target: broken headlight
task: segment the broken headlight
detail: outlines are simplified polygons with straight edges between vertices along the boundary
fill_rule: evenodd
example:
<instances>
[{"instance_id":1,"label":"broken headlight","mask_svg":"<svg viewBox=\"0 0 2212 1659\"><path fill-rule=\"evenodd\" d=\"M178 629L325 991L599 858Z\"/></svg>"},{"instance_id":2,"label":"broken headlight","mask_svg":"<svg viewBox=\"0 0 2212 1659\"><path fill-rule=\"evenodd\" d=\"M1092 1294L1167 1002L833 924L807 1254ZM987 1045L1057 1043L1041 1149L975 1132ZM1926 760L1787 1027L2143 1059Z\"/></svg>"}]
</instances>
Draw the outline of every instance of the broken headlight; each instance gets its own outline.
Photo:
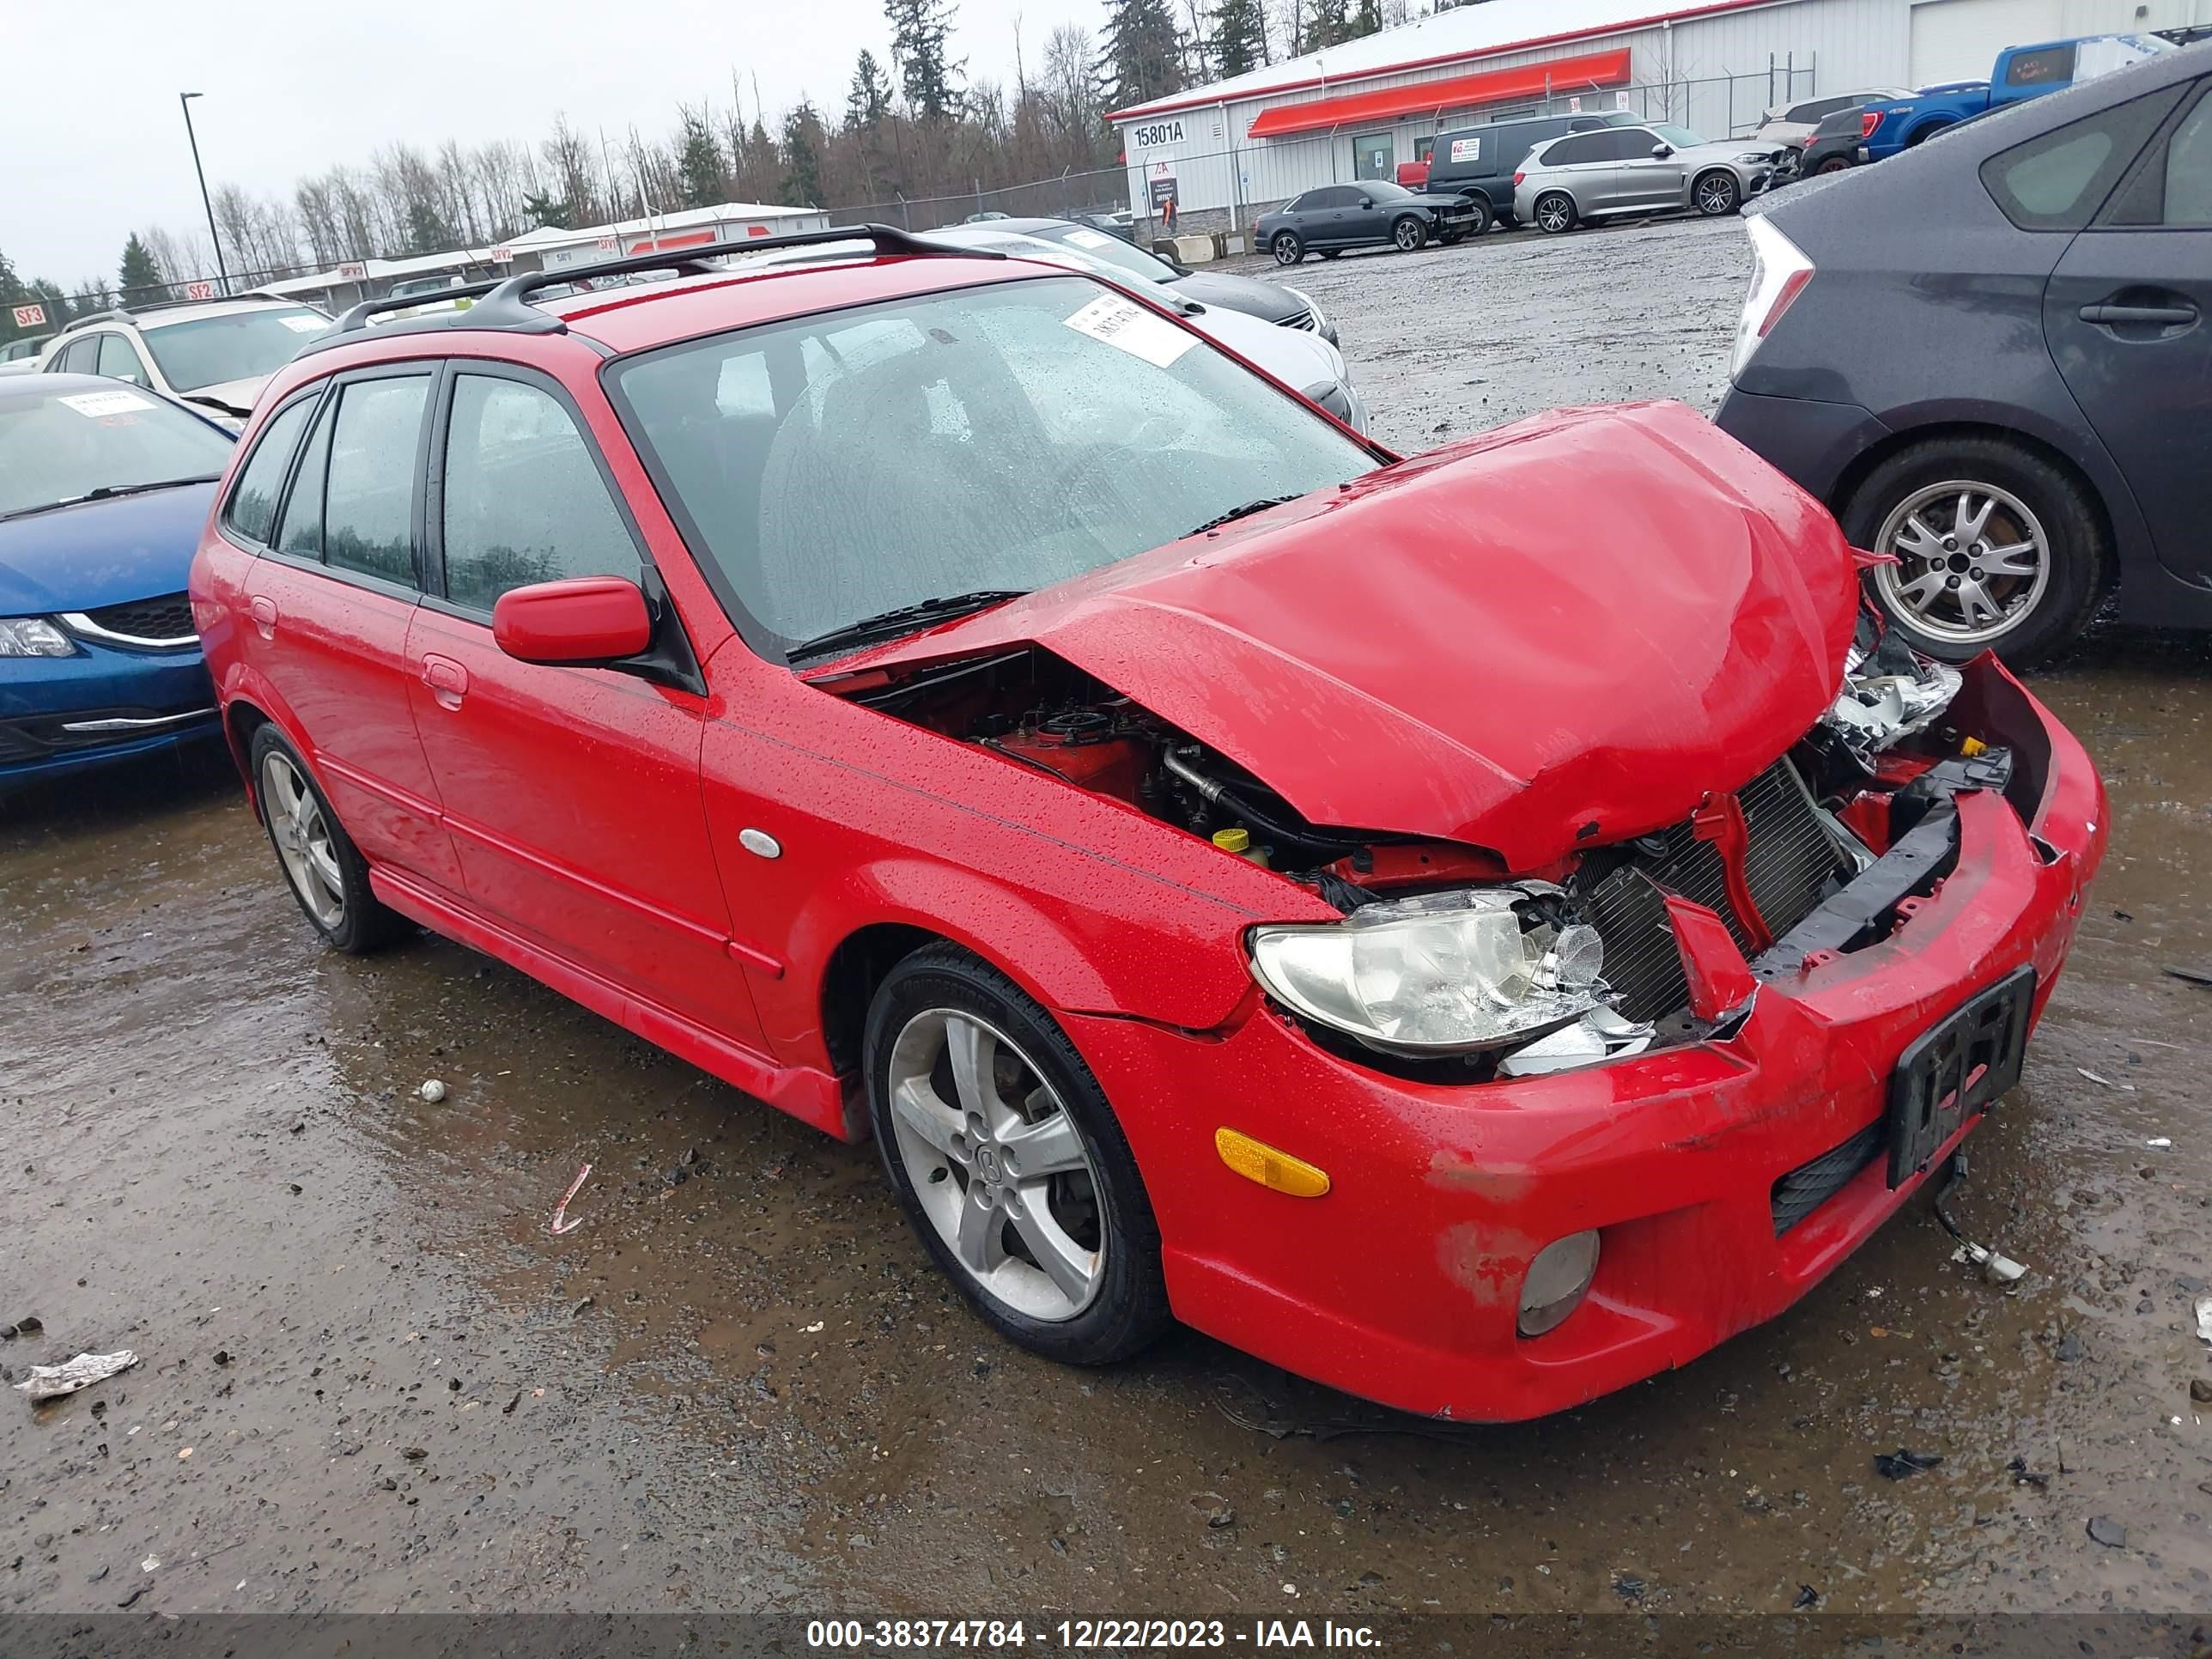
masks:
<instances>
[{"instance_id":1,"label":"broken headlight","mask_svg":"<svg viewBox=\"0 0 2212 1659\"><path fill-rule=\"evenodd\" d=\"M1252 970L1266 989L1295 1012L1382 1051L1413 1055L1472 1052L1514 1042L1577 1018L1602 1002L1602 946L1595 928L1557 918L1556 888L1532 882L1510 888L1464 890L1363 905L1338 924L1261 927L1250 937Z\"/></svg>"}]
</instances>

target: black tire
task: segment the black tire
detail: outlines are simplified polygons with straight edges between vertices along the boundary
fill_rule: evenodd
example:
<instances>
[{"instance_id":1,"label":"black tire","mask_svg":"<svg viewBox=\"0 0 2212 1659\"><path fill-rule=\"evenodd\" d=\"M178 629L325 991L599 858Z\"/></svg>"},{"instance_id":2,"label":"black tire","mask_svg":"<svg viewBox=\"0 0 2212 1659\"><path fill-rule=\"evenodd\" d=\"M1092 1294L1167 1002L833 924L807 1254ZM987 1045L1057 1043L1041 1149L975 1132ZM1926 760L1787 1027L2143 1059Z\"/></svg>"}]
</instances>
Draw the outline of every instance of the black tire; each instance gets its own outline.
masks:
<instances>
[{"instance_id":1,"label":"black tire","mask_svg":"<svg viewBox=\"0 0 2212 1659\"><path fill-rule=\"evenodd\" d=\"M1839 516L1850 544L1881 552L1885 526L1917 494L1952 482L2008 492L2033 517L2042 533L2050 574L2039 595L1990 638L1957 640L1922 625L1885 592L1885 581L1902 588L1914 572L1906 568L1868 571L1865 580L1870 596L1921 653L1946 660L1962 663L1990 648L2013 665L2030 665L2061 649L2085 628L2105 596L2114 567L2109 537L2092 495L2073 477L2018 443L1997 437L1936 438L1908 447L1884 461L1856 488Z\"/></svg>"},{"instance_id":2,"label":"black tire","mask_svg":"<svg viewBox=\"0 0 2212 1659\"><path fill-rule=\"evenodd\" d=\"M1480 193L1468 198L1468 204L1473 211L1473 217L1463 233L1469 236L1480 236L1490 231L1497 218L1487 198Z\"/></svg>"},{"instance_id":3,"label":"black tire","mask_svg":"<svg viewBox=\"0 0 2212 1659\"><path fill-rule=\"evenodd\" d=\"M257 728L248 751L255 782L254 799L287 886L306 918L330 945L350 954L368 954L410 933L412 924L378 900L372 890L366 863L346 832L312 771L272 721ZM272 756L287 764L312 799L327 833L325 845L337 869L340 912L335 921L318 913L289 863L268 782Z\"/></svg>"},{"instance_id":4,"label":"black tire","mask_svg":"<svg viewBox=\"0 0 2212 1659\"><path fill-rule=\"evenodd\" d=\"M1826 175L1850 169L1854 164L1849 158L1840 155L1831 155L1813 170L1815 175Z\"/></svg>"},{"instance_id":5,"label":"black tire","mask_svg":"<svg viewBox=\"0 0 2212 1659\"><path fill-rule=\"evenodd\" d=\"M1439 232L1437 240L1440 246L1447 247L1456 246L1467 233L1461 229L1455 229Z\"/></svg>"},{"instance_id":6,"label":"black tire","mask_svg":"<svg viewBox=\"0 0 2212 1659\"><path fill-rule=\"evenodd\" d=\"M1277 264L1284 266L1293 266L1302 262L1305 251L1302 240L1294 231L1284 230L1274 234L1270 243L1270 249Z\"/></svg>"},{"instance_id":7,"label":"black tire","mask_svg":"<svg viewBox=\"0 0 2212 1659\"><path fill-rule=\"evenodd\" d=\"M1571 195L1561 191L1551 191L1540 195L1532 204L1532 212L1536 227L1547 234L1559 234L1571 231L1578 222L1578 213Z\"/></svg>"},{"instance_id":8,"label":"black tire","mask_svg":"<svg viewBox=\"0 0 2212 1659\"><path fill-rule=\"evenodd\" d=\"M1392 223L1392 243L1401 252L1417 252L1429 241L1429 227L1424 220L1411 214L1402 216Z\"/></svg>"},{"instance_id":9,"label":"black tire","mask_svg":"<svg viewBox=\"0 0 2212 1659\"><path fill-rule=\"evenodd\" d=\"M941 944L923 947L893 966L871 1000L862 1060L872 1122L884 1169L910 1224L938 1265L987 1324L1019 1346L1061 1363L1099 1366L1130 1358L1158 1339L1172 1323L1161 1262L1158 1231L1139 1173L1109 1104L1083 1059L1048 1013L1004 975L957 945ZM889 1102L893 1045L911 1020L938 1010L969 1015L1003 1033L1027 1066L1057 1095L1090 1159L1104 1278L1090 1303L1070 1318L1040 1321L1002 1301L970 1275L922 1207L898 1146Z\"/></svg>"},{"instance_id":10,"label":"black tire","mask_svg":"<svg viewBox=\"0 0 2212 1659\"><path fill-rule=\"evenodd\" d=\"M1698 176L1692 182L1691 193L1692 204L1701 216L1710 217L1723 216L1740 211L1742 198L1741 184L1734 173L1724 168L1715 168Z\"/></svg>"},{"instance_id":11,"label":"black tire","mask_svg":"<svg viewBox=\"0 0 2212 1659\"><path fill-rule=\"evenodd\" d=\"M1332 248L1316 250L1322 258L1326 261L1334 260L1340 257L1341 250Z\"/></svg>"}]
</instances>

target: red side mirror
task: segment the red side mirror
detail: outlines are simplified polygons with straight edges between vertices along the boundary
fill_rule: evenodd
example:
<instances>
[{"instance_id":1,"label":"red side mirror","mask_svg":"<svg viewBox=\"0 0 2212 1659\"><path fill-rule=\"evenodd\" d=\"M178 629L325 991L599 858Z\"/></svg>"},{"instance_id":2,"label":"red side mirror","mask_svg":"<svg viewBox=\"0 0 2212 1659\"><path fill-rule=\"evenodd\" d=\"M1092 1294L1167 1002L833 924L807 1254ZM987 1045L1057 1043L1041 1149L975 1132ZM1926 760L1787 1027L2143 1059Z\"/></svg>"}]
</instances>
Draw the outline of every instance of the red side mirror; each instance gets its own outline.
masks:
<instances>
[{"instance_id":1,"label":"red side mirror","mask_svg":"<svg viewBox=\"0 0 2212 1659\"><path fill-rule=\"evenodd\" d=\"M609 661L637 655L651 648L653 625L644 597L636 583L619 577L598 576L557 580L513 589L498 599L492 613L495 640L502 652L520 661L545 664L584 664Z\"/></svg>"}]
</instances>

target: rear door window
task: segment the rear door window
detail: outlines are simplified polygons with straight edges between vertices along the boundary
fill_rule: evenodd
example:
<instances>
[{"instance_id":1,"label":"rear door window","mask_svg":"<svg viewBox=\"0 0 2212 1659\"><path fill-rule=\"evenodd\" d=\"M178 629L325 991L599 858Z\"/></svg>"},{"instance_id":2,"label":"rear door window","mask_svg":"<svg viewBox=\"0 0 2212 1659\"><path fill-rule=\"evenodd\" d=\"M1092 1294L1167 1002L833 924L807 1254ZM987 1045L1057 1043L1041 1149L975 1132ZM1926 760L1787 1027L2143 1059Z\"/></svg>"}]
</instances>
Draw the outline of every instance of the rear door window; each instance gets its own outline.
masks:
<instances>
[{"instance_id":1,"label":"rear door window","mask_svg":"<svg viewBox=\"0 0 2212 1659\"><path fill-rule=\"evenodd\" d=\"M324 404L283 510L276 543L279 551L402 586L416 586L413 529L421 437L431 380L426 374L344 382Z\"/></svg>"},{"instance_id":2,"label":"rear door window","mask_svg":"<svg viewBox=\"0 0 2212 1659\"><path fill-rule=\"evenodd\" d=\"M1606 158L1601 152L1611 134L1594 132L1571 136L1553 143L1544 152L1540 161L1546 167L1561 167L1596 161Z\"/></svg>"},{"instance_id":3,"label":"rear door window","mask_svg":"<svg viewBox=\"0 0 2212 1659\"><path fill-rule=\"evenodd\" d=\"M2164 170L2164 200L2160 222L2170 228L2212 228L2212 92L2199 99L2171 136Z\"/></svg>"},{"instance_id":4,"label":"rear door window","mask_svg":"<svg viewBox=\"0 0 2212 1659\"><path fill-rule=\"evenodd\" d=\"M1982 181L2000 210L2020 228L2038 231L2076 231L2087 225L2179 98L2181 89L2169 88L2122 103L2046 132L1984 161L1980 169Z\"/></svg>"},{"instance_id":5,"label":"rear door window","mask_svg":"<svg viewBox=\"0 0 2212 1659\"><path fill-rule=\"evenodd\" d=\"M501 594L515 587L568 577L601 575L639 576L641 561L585 440L564 405L539 387L519 380L464 373L455 378L447 431L441 521L447 599L457 605L489 611Z\"/></svg>"}]
</instances>

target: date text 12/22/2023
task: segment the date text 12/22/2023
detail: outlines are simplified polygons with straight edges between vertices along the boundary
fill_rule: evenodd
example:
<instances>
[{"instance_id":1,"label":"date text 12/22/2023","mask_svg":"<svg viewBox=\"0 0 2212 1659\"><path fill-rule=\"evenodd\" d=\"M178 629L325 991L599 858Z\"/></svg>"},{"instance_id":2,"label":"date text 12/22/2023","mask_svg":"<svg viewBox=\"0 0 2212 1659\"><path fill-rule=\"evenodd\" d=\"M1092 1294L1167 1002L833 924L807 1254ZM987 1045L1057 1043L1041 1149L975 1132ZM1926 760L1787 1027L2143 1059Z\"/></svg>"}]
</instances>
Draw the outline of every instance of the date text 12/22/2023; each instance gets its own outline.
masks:
<instances>
[{"instance_id":1,"label":"date text 12/22/2023","mask_svg":"<svg viewBox=\"0 0 2212 1659\"><path fill-rule=\"evenodd\" d=\"M1370 1626L1300 1620L1254 1620L1247 1626L1217 1619L990 1620L833 1620L808 1621L807 1646L816 1649L873 1650L931 1649L1101 1650L1230 1647L1372 1649L1382 1646L1380 1637Z\"/></svg>"}]
</instances>

